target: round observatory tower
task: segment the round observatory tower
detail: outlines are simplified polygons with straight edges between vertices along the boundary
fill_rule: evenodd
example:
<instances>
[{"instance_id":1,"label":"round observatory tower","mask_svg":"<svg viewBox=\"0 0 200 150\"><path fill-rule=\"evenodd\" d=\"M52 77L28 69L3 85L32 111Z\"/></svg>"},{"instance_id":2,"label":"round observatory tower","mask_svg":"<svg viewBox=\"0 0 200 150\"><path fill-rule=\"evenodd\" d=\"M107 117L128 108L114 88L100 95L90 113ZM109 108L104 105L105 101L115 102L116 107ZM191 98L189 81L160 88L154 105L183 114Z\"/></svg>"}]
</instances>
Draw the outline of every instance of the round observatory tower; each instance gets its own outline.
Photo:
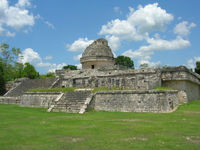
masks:
<instances>
[{"instance_id":1,"label":"round observatory tower","mask_svg":"<svg viewBox=\"0 0 200 150\"><path fill-rule=\"evenodd\" d=\"M114 56L108 44L107 40L101 38L96 40L86 48L82 55L82 59L81 57L80 61L82 65L82 69L96 69L105 68L109 68L113 67L115 63L114 58Z\"/></svg>"}]
</instances>

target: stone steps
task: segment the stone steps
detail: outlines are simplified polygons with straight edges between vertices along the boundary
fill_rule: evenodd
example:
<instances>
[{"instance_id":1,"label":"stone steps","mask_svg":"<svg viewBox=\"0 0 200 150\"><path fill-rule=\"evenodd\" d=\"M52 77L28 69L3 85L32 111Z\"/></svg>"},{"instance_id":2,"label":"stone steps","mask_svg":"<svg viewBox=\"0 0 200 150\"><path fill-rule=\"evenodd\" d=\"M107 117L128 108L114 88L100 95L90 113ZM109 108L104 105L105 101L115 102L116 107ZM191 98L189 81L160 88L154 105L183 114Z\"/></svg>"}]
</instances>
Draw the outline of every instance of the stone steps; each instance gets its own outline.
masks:
<instances>
[{"instance_id":1,"label":"stone steps","mask_svg":"<svg viewBox=\"0 0 200 150\"><path fill-rule=\"evenodd\" d=\"M57 79L55 78L49 78L45 79L31 79L23 80L18 86L13 88L4 95L5 96L10 97L14 97L21 96L25 91L26 93L29 89L40 88L50 88L52 85Z\"/></svg>"},{"instance_id":2,"label":"stone steps","mask_svg":"<svg viewBox=\"0 0 200 150\"><path fill-rule=\"evenodd\" d=\"M63 97L58 101L56 102L54 102L51 104L55 106L52 109L53 112L66 112L75 113L79 113L81 109L85 103L86 99L90 96L91 92L87 91L78 91L74 92L70 92L64 93Z\"/></svg>"}]
</instances>

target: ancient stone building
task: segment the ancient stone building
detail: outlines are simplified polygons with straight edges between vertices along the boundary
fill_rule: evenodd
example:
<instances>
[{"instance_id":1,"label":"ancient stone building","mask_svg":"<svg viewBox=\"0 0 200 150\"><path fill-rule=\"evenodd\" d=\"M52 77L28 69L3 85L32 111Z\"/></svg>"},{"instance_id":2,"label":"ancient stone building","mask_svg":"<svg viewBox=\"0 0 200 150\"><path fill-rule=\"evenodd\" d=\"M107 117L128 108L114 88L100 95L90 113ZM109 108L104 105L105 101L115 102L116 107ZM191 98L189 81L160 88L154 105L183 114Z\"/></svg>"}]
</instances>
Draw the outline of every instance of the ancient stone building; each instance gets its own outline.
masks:
<instances>
[{"instance_id":1,"label":"ancient stone building","mask_svg":"<svg viewBox=\"0 0 200 150\"><path fill-rule=\"evenodd\" d=\"M113 54L108 44L107 40L103 39L99 39L97 40L96 40L90 45L86 48L82 55L82 58L80 60L83 69L92 69L107 68L111 68L113 67L115 63Z\"/></svg>"},{"instance_id":2,"label":"ancient stone building","mask_svg":"<svg viewBox=\"0 0 200 150\"><path fill-rule=\"evenodd\" d=\"M98 39L86 48L82 56L81 61L83 69L81 70L57 70L56 73L57 77L49 79L39 79L29 80L31 79L16 80L12 88L4 95L6 96L0 98L0 103L13 104L18 104L23 106L40 107L44 107L48 108L48 111L71 112L82 113L91 108L96 110L130 112L169 112L173 111L178 107L180 102L186 102L192 100L196 100L200 99L200 76L183 66L175 67L153 68L130 69L120 68L115 66L114 57L111 50L108 45L108 42L104 39ZM69 87L73 87L77 88L77 91L64 93L60 92L27 92L28 89L35 88L67 88ZM101 88L106 87L110 89L117 88L121 90L111 90L92 93L90 89L97 88ZM156 87L168 87L174 90L155 90Z\"/></svg>"}]
</instances>

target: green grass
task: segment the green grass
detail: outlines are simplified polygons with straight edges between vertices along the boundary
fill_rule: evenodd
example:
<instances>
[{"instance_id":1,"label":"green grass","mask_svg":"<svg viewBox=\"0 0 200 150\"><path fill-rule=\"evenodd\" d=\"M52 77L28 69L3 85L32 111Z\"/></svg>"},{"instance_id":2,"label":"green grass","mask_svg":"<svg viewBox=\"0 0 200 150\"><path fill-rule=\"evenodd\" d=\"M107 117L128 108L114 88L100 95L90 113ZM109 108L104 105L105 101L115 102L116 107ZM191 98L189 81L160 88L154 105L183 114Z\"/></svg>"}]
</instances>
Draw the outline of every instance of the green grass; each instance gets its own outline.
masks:
<instances>
[{"instance_id":1,"label":"green grass","mask_svg":"<svg viewBox=\"0 0 200 150\"><path fill-rule=\"evenodd\" d=\"M95 93L96 92L104 91L108 91L121 90L127 90L125 89L114 87L110 88L106 87L98 87L100 88L95 88L91 91Z\"/></svg>"},{"instance_id":2,"label":"green grass","mask_svg":"<svg viewBox=\"0 0 200 150\"><path fill-rule=\"evenodd\" d=\"M109 112L93 112L95 111L88 112L82 115L78 114L60 113L47 113L45 108L27 108L14 105L0 105L0 150L46 150L44 149L52 150L200 150L200 101L194 101L187 104L180 106L177 112L160 114L152 113L131 113Z\"/></svg>"},{"instance_id":3,"label":"green grass","mask_svg":"<svg viewBox=\"0 0 200 150\"><path fill-rule=\"evenodd\" d=\"M29 89L28 92L72 92L76 89L74 88L58 88L46 89L42 88L44 89Z\"/></svg>"},{"instance_id":4,"label":"green grass","mask_svg":"<svg viewBox=\"0 0 200 150\"><path fill-rule=\"evenodd\" d=\"M174 89L167 87L158 87L154 88L154 90L174 90Z\"/></svg>"},{"instance_id":5,"label":"green grass","mask_svg":"<svg viewBox=\"0 0 200 150\"><path fill-rule=\"evenodd\" d=\"M76 90L77 89L81 89L79 88L58 88L46 89L42 88L44 89L29 89L28 92L72 92ZM94 92L103 91L107 91L120 90L124 90L121 88L110 88L104 87L100 87L98 88L94 88L93 87L92 92L96 93Z\"/></svg>"}]
</instances>

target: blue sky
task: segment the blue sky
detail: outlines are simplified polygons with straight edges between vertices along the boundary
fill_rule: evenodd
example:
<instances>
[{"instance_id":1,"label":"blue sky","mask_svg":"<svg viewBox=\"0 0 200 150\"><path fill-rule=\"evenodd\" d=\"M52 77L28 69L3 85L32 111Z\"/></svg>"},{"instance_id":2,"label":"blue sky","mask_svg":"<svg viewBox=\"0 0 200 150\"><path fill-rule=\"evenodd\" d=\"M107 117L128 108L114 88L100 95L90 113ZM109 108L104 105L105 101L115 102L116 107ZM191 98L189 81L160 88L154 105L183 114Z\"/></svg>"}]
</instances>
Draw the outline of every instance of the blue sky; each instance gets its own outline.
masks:
<instances>
[{"instance_id":1,"label":"blue sky","mask_svg":"<svg viewBox=\"0 0 200 150\"><path fill-rule=\"evenodd\" d=\"M138 68L140 64L148 63L151 67L169 65L173 66L184 65L190 68L195 68L195 62L200 60L199 48L200 22L200 1L198 0L150 0L85 0L0 0L0 43L6 43L13 47L20 48L24 57L20 60L23 64L28 61L35 66L40 73L44 73L58 69L67 64L80 65L79 59L84 49L94 40L101 38L106 38L109 44L116 56L121 55L125 55L131 57L135 63L135 67Z\"/></svg>"}]
</instances>

